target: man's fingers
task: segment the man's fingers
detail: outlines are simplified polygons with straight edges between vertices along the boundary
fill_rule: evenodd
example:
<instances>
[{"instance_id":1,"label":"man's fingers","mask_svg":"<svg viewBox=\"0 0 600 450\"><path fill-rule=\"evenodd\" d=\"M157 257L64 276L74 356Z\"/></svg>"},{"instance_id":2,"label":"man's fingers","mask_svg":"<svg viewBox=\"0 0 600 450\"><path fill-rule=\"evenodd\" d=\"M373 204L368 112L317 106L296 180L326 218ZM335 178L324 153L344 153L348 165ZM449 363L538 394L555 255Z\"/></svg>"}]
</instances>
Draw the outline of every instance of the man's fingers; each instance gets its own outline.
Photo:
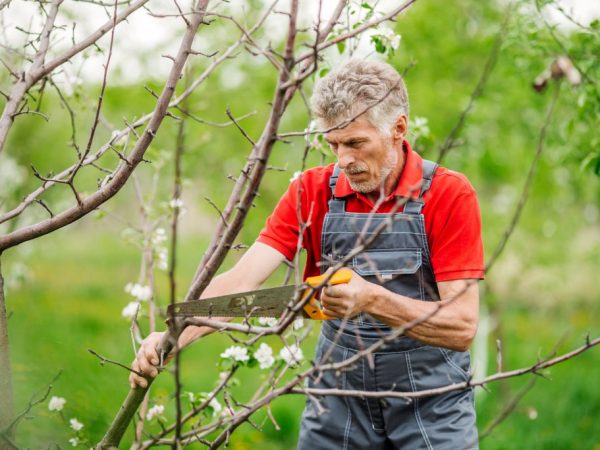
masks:
<instances>
[{"instance_id":1,"label":"man's fingers","mask_svg":"<svg viewBox=\"0 0 600 450\"><path fill-rule=\"evenodd\" d=\"M159 354L156 349L164 333L153 332L145 339L134 360L132 363L132 369L148 377L155 378L158 374L158 368L156 367L160 362ZM129 383L132 388L139 386L145 389L148 385L148 380L142 376L132 372L129 377Z\"/></svg>"},{"instance_id":2,"label":"man's fingers","mask_svg":"<svg viewBox=\"0 0 600 450\"><path fill-rule=\"evenodd\" d=\"M340 318L344 317L344 314L340 314L340 312L334 309L330 309L327 307L323 307L323 313L329 316Z\"/></svg>"},{"instance_id":3,"label":"man's fingers","mask_svg":"<svg viewBox=\"0 0 600 450\"><path fill-rule=\"evenodd\" d=\"M144 388L147 387L147 380L137 374L132 372L129 377L129 382L132 389L134 389L138 386L140 386ZM135 359L132 364L132 369L138 372L141 372L139 364L137 359Z\"/></svg>"},{"instance_id":4,"label":"man's fingers","mask_svg":"<svg viewBox=\"0 0 600 450\"><path fill-rule=\"evenodd\" d=\"M143 353L146 358L150 363L154 365L158 365L159 363L159 358L156 349L152 346L154 345L148 345L143 349Z\"/></svg>"},{"instance_id":5,"label":"man's fingers","mask_svg":"<svg viewBox=\"0 0 600 450\"><path fill-rule=\"evenodd\" d=\"M158 373L157 367L152 364L145 358L138 358L138 361L140 369L139 371L143 373L152 377L155 377Z\"/></svg>"}]
</instances>

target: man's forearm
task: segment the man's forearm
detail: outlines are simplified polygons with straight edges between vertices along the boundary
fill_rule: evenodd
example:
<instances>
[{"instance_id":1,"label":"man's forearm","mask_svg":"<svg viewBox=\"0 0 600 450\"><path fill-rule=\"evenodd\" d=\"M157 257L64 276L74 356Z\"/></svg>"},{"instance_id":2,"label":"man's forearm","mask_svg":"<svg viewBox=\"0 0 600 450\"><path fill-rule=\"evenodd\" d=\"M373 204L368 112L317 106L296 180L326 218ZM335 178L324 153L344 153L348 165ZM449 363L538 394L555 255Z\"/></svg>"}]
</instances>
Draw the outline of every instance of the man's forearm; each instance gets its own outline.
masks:
<instances>
[{"instance_id":1,"label":"man's forearm","mask_svg":"<svg viewBox=\"0 0 600 450\"><path fill-rule=\"evenodd\" d=\"M408 330L405 334L429 345L439 346L459 351L467 350L474 337L477 327L477 302L468 298L451 298L437 302L412 299L392 292L380 286L374 286L370 296L371 300L365 310L369 314L375 318L393 327L400 327L412 322L422 320ZM472 295L467 287L463 293L457 293L462 297Z\"/></svg>"}]
</instances>

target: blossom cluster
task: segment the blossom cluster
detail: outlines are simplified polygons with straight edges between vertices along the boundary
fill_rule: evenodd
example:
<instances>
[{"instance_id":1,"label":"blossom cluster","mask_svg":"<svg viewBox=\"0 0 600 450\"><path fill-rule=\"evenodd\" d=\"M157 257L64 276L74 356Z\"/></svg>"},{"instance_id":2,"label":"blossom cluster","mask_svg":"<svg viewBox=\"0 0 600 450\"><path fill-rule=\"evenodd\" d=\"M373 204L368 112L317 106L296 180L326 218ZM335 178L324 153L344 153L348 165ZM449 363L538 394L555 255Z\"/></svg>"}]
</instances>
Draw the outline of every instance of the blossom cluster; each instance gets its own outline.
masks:
<instances>
[{"instance_id":1,"label":"blossom cluster","mask_svg":"<svg viewBox=\"0 0 600 450\"><path fill-rule=\"evenodd\" d=\"M84 428L84 424L76 418L70 418L68 423L70 428L77 434L69 439L68 442L74 447L84 444L87 440L83 438L80 432ZM48 411L59 412L63 410L66 403L66 399L62 397L52 396L48 403ZM61 417L65 418L64 417L61 412Z\"/></svg>"},{"instance_id":2,"label":"blossom cluster","mask_svg":"<svg viewBox=\"0 0 600 450\"><path fill-rule=\"evenodd\" d=\"M154 230L151 237L151 241L153 246L155 257L157 261L157 267L161 270L166 271L168 268L168 251L165 243L167 240L167 235L165 229L159 227Z\"/></svg>"},{"instance_id":3,"label":"blossom cluster","mask_svg":"<svg viewBox=\"0 0 600 450\"><path fill-rule=\"evenodd\" d=\"M236 364L245 364L258 363L260 369L268 369L272 367L276 360L273 353L273 349L266 343L261 343L259 347L250 355L248 348L236 345L231 346L224 351L220 355L223 360L227 360ZM297 344L288 345L284 346L280 351L278 357L280 360L291 366L295 366L299 364L303 361L304 357L302 350Z\"/></svg>"},{"instance_id":4,"label":"blossom cluster","mask_svg":"<svg viewBox=\"0 0 600 450\"><path fill-rule=\"evenodd\" d=\"M157 418L163 415L165 409L163 405L157 404L155 405L149 409L146 415L146 420L150 421L156 417Z\"/></svg>"},{"instance_id":5,"label":"blossom cluster","mask_svg":"<svg viewBox=\"0 0 600 450\"><path fill-rule=\"evenodd\" d=\"M371 42L374 44L376 52L383 54L388 53L389 55L393 55L395 51L399 48L401 39L401 35L397 34L391 29L387 27L381 26L371 35Z\"/></svg>"},{"instance_id":6,"label":"blossom cluster","mask_svg":"<svg viewBox=\"0 0 600 450\"><path fill-rule=\"evenodd\" d=\"M138 314L141 305L140 303L151 299L153 294L150 286L138 284L139 283L127 283L124 290L136 299L128 303L122 310L121 314L125 319L130 320Z\"/></svg>"}]
</instances>

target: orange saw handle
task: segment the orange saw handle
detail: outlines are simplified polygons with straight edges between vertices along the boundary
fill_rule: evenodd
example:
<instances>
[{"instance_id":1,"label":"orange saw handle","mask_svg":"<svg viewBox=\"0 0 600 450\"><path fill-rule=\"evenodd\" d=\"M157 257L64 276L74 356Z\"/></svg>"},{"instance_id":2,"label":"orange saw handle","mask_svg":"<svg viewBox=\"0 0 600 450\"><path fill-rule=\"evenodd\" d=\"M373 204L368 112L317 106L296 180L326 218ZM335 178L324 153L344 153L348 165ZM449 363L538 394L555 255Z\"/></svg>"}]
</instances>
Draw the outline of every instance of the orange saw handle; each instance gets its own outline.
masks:
<instances>
[{"instance_id":1,"label":"orange saw handle","mask_svg":"<svg viewBox=\"0 0 600 450\"><path fill-rule=\"evenodd\" d=\"M334 318L324 313L319 304L315 298L316 291L311 292L311 288L306 288L303 293L303 300L306 295L310 295L310 300L304 305L304 310L309 317L314 320L329 320ZM350 282L352 275L352 271L346 268L342 268L332 275L327 284L335 285ZM305 281L309 286L315 287L323 284L329 275L319 275L321 276L308 277Z\"/></svg>"}]
</instances>

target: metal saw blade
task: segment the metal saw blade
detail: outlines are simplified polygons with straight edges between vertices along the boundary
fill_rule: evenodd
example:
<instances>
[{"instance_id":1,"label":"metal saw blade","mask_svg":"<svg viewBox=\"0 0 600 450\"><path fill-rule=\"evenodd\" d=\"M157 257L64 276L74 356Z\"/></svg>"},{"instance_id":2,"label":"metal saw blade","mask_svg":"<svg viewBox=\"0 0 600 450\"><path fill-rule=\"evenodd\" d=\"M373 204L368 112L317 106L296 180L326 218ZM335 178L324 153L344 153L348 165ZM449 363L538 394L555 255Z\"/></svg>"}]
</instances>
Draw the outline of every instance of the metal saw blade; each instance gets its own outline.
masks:
<instances>
[{"instance_id":1,"label":"metal saw blade","mask_svg":"<svg viewBox=\"0 0 600 450\"><path fill-rule=\"evenodd\" d=\"M270 288L190 301L173 304L168 307L168 316L173 317L190 317L194 316L211 317L280 317L283 312L294 297L296 289L294 285Z\"/></svg>"}]
</instances>

